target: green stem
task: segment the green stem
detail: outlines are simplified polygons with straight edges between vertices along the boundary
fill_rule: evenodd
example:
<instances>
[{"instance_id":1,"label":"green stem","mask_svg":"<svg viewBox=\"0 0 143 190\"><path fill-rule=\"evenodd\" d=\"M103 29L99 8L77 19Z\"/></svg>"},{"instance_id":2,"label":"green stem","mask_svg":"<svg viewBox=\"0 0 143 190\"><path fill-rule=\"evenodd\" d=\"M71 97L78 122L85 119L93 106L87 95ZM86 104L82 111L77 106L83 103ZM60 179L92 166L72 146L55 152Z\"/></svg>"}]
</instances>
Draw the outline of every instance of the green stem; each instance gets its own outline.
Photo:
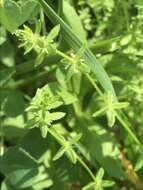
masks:
<instances>
[{"instance_id":1,"label":"green stem","mask_svg":"<svg viewBox=\"0 0 143 190\"><path fill-rule=\"evenodd\" d=\"M72 63L73 63L73 59L69 56L59 50L56 50L56 53L60 56L64 58Z\"/></svg>"},{"instance_id":2,"label":"green stem","mask_svg":"<svg viewBox=\"0 0 143 190\"><path fill-rule=\"evenodd\" d=\"M134 134L130 128L120 115L120 114L116 112L116 116L118 120L125 129L127 132L128 130L128 132L130 135L138 145L142 146L140 142Z\"/></svg>"},{"instance_id":3,"label":"green stem","mask_svg":"<svg viewBox=\"0 0 143 190\"><path fill-rule=\"evenodd\" d=\"M89 174L93 180L94 181L95 181L95 177L92 172L82 159L76 154L77 159L85 169Z\"/></svg>"},{"instance_id":4,"label":"green stem","mask_svg":"<svg viewBox=\"0 0 143 190\"><path fill-rule=\"evenodd\" d=\"M89 174L94 181L95 179L95 177L90 169L82 159L78 156L76 152L74 152L76 156L77 159ZM59 134L57 134L49 128L48 127L48 132L53 136L60 145L64 145L63 141L61 139L58 135Z\"/></svg>"},{"instance_id":5,"label":"green stem","mask_svg":"<svg viewBox=\"0 0 143 190\"><path fill-rule=\"evenodd\" d=\"M103 93L102 92L99 88L95 82L89 74L85 74L85 75L92 85L94 87L101 97L103 97Z\"/></svg>"},{"instance_id":6,"label":"green stem","mask_svg":"<svg viewBox=\"0 0 143 190\"><path fill-rule=\"evenodd\" d=\"M49 128L48 127L48 132L53 136L60 145L64 145L63 141L61 139L56 133Z\"/></svg>"},{"instance_id":7,"label":"green stem","mask_svg":"<svg viewBox=\"0 0 143 190\"><path fill-rule=\"evenodd\" d=\"M0 156L3 156L4 152L4 136L3 125L1 125L1 131L0 144Z\"/></svg>"},{"instance_id":8,"label":"green stem","mask_svg":"<svg viewBox=\"0 0 143 190\"><path fill-rule=\"evenodd\" d=\"M21 88L27 85L29 85L34 82L40 79L41 79L45 78L50 71L45 70L47 71L42 71L42 72L37 74L37 75L30 77L28 77L24 79L22 79L15 83L10 85L6 86L6 88L14 89Z\"/></svg>"},{"instance_id":9,"label":"green stem","mask_svg":"<svg viewBox=\"0 0 143 190\"><path fill-rule=\"evenodd\" d=\"M43 9L41 7L40 12L40 18L42 26L42 29L43 35L46 35L47 31L46 33L46 26L44 16Z\"/></svg>"}]
</instances>

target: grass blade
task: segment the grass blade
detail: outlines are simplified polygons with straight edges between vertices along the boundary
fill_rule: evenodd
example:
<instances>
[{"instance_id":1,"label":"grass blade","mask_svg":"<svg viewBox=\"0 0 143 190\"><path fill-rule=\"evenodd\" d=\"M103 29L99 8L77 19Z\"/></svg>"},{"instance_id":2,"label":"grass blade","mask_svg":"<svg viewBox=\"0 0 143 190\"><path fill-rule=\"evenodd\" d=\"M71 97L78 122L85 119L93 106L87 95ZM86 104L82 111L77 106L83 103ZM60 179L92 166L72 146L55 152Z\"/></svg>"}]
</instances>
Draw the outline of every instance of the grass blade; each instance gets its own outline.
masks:
<instances>
[{"instance_id":1,"label":"grass blade","mask_svg":"<svg viewBox=\"0 0 143 190\"><path fill-rule=\"evenodd\" d=\"M39 2L43 9L46 15L51 21L54 24L60 24L61 28L61 32L63 35L65 39L68 44L74 51L78 51L83 45L83 44L79 38L69 26L64 22L62 18L58 16L56 12L43 0L39 0ZM116 95L113 87L109 77L108 76L106 72L102 66L96 59L94 55L90 50L89 48L86 48L84 55L85 62L89 67L94 74L101 85L104 89L105 91L110 92L112 93L115 101L116 99Z\"/></svg>"}]
</instances>

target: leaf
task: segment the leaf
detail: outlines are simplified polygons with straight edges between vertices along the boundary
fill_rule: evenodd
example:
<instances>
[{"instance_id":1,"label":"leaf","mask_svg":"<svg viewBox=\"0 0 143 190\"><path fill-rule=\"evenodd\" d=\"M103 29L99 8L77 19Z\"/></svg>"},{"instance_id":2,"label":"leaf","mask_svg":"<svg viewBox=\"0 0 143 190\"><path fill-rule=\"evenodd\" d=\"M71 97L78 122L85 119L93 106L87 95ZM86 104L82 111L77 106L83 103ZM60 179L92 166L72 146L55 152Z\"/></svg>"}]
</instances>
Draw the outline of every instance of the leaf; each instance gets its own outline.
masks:
<instances>
[{"instance_id":1,"label":"leaf","mask_svg":"<svg viewBox=\"0 0 143 190\"><path fill-rule=\"evenodd\" d=\"M9 182L5 180L5 181L2 182L1 186L1 190L14 190L14 189Z\"/></svg>"},{"instance_id":2,"label":"leaf","mask_svg":"<svg viewBox=\"0 0 143 190\"><path fill-rule=\"evenodd\" d=\"M102 168L100 168L96 175L96 180L99 181L97 180L102 180L102 179L104 175L104 169Z\"/></svg>"},{"instance_id":3,"label":"leaf","mask_svg":"<svg viewBox=\"0 0 143 190\"><path fill-rule=\"evenodd\" d=\"M43 0L39 0L39 2L43 8L48 18L55 24L60 24L61 28L62 36L63 34L64 38L69 45L73 50L77 52L83 45L80 39L79 38L69 26L63 21L49 5ZM86 48L83 56L85 60L85 62L89 67L91 70L95 75L102 86L106 91L111 93L113 96L114 100L116 100L116 97L114 89L110 80L107 74L103 68L100 63L98 63L95 57L91 51L88 49L90 48Z\"/></svg>"},{"instance_id":4,"label":"leaf","mask_svg":"<svg viewBox=\"0 0 143 190\"><path fill-rule=\"evenodd\" d=\"M13 186L17 188L22 187L26 187L31 186L35 178L38 173L37 164L35 160L26 152L21 148L17 147L12 147L8 149L8 150L4 155L3 157L0 157L0 170L9 180Z\"/></svg>"},{"instance_id":5,"label":"leaf","mask_svg":"<svg viewBox=\"0 0 143 190\"><path fill-rule=\"evenodd\" d=\"M143 169L143 155L142 153L139 157L135 166L135 171L137 171L141 169L142 167Z\"/></svg>"},{"instance_id":6,"label":"leaf","mask_svg":"<svg viewBox=\"0 0 143 190\"><path fill-rule=\"evenodd\" d=\"M8 174L15 171L20 169L31 168L36 168L37 166L36 162L22 149L18 147L11 147L11 149L10 147L6 153L5 153L3 157L0 157L0 169L2 173L7 175Z\"/></svg>"},{"instance_id":7,"label":"leaf","mask_svg":"<svg viewBox=\"0 0 143 190\"><path fill-rule=\"evenodd\" d=\"M0 26L0 45L2 45L6 40L6 29L5 31L4 27Z\"/></svg>"},{"instance_id":8,"label":"leaf","mask_svg":"<svg viewBox=\"0 0 143 190\"><path fill-rule=\"evenodd\" d=\"M64 147L61 147L53 158L53 161L55 161L62 157L65 152L66 151Z\"/></svg>"},{"instance_id":9,"label":"leaf","mask_svg":"<svg viewBox=\"0 0 143 190\"><path fill-rule=\"evenodd\" d=\"M77 144L78 149L79 149L86 158L88 160L94 165L96 166L97 164L97 162L101 165L108 174L110 176L119 179L124 178L124 172L119 158L120 152L118 145L110 135L108 131L104 129L103 128L103 127L98 125L94 122L79 118L81 119L78 121L76 121L76 129L77 133L81 133L82 135L82 137L80 141L80 144ZM110 166L109 164L110 162Z\"/></svg>"},{"instance_id":10,"label":"leaf","mask_svg":"<svg viewBox=\"0 0 143 190\"><path fill-rule=\"evenodd\" d=\"M64 117L65 115L65 113L61 112L53 112L55 113L51 113L49 114L47 119L50 120L54 121L57 120L58 120Z\"/></svg>"},{"instance_id":11,"label":"leaf","mask_svg":"<svg viewBox=\"0 0 143 190\"><path fill-rule=\"evenodd\" d=\"M76 154L75 153L73 149L72 148L72 147L68 149L67 150L66 152L67 156L73 164L76 164L77 160Z\"/></svg>"},{"instance_id":12,"label":"leaf","mask_svg":"<svg viewBox=\"0 0 143 190\"><path fill-rule=\"evenodd\" d=\"M70 4L70 3L64 0L63 0L62 15L60 15L64 18L63 19L75 32L80 37L81 41L86 42L86 34L84 29L81 23L80 19L75 10ZM73 19L70 18L75 18ZM64 39L64 36L63 37Z\"/></svg>"},{"instance_id":13,"label":"leaf","mask_svg":"<svg viewBox=\"0 0 143 190\"><path fill-rule=\"evenodd\" d=\"M46 138L48 131L47 127L48 129L48 126L44 125L43 124L40 128L42 137L45 138Z\"/></svg>"},{"instance_id":14,"label":"leaf","mask_svg":"<svg viewBox=\"0 0 143 190\"><path fill-rule=\"evenodd\" d=\"M60 29L60 24L59 24L53 28L52 29L48 35L47 37L49 41L50 39L50 41L54 39L58 36Z\"/></svg>"},{"instance_id":15,"label":"leaf","mask_svg":"<svg viewBox=\"0 0 143 190\"><path fill-rule=\"evenodd\" d=\"M84 190L93 190L95 187L95 182L92 182L90 183L81 189Z\"/></svg>"},{"instance_id":16,"label":"leaf","mask_svg":"<svg viewBox=\"0 0 143 190\"><path fill-rule=\"evenodd\" d=\"M1 111L3 111L6 116L15 117L23 113L24 111L24 99L22 93L16 90L6 90L2 89L0 95L0 99Z\"/></svg>"},{"instance_id":17,"label":"leaf","mask_svg":"<svg viewBox=\"0 0 143 190\"><path fill-rule=\"evenodd\" d=\"M41 161L42 157L43 157L45 153L46 154L49 149L48 150L49 144L49 139L46 139L42 138L39 132L39 129L35 128L31 130L20 140L20 147L21 147L27 152L36 160L39 162Z\"/></svg>"},{"instance_id":18,"label":"leaf","mask_svg":"<svg viewBox=\"0 0 143 190\"><path fill-rule=\"evenodd\" d=\"M29 18L31 14L34 10L37 4L34 0L28 0L26 1L20 0L17 2L10 0L5 0L4 2L4 6L2 7L0 7L0 21L4 26L5 28L11 32L13 32Z\"/></svg>"},{"instance_id":19,"label":"leaf","mask_svg":"<svg viewBox=\"0 0 143 190\"><path fill-rule=\"evenodd\" d=\"M78 134L74 135L70 141L71 146L73 144L75 144L81 139L82 135L83 134Z\"/></svg>"},{"instance_id":20,"label":"leaf","mask_svg":"<svg viewBox=\"0 0 143 190\"><path fill-rule=\"evenodd\" d=\"M104 113L105 113L106 109L106 107L104 107L94 113L93 114L92 116L95 117L97 117Z\"/></svg>"},{"instance_id":21,"label":"leaf","mask_svg":"<svg viewBox=\"0 0 143 190\"><path fill-rule=\"evenodd\" d=\"M104 187L108 187L107 188L112 186L116 183L115 182L107 180L104 180L102 183L103 188Z\"/></svg>"},{"instance_id":22,"label":"leaf","mask_svg":"<svg viewBox=\"0 0 143 190\"><path fill-rule=\"evenodd\" d=\"M26 189L27 190L33 190L33 188L32 187L39 184L40 183L45 186L45 188L51 186L53 182L52 181L49 177L48 173L45 170L44 166L38 166L37 161L27 152L22 148L20 147L11 147L13 148L9 148L8 150L0 160L0 170L5 173L6 179L6 187L12 187L12 190ZM45 158L49 159L47 154ZM42 184L45 182L44 181L49 182L45 184ZM39 189L34 189L37 190L41 190Z\"/></svg>"},{"instance_id":23,"label":"leaf","mask_svg":"<svg viewBox=\"0 0 143 190\"><path fill-rule=\"evenodd\" d=\"M62 98L65 104L68 105L73 103L77 101L77 97L71 93L65 90L66 89L60 89L62 90L58 91L58 95Z\"/></svg>"},{"instance_id":24,"label":"leaf","mask_svg":"<svg viewBox=\"0 0 143 190\"><path fill-rule=\"evenodd\" d=\"M34 66L36 67L40 65L43 61L46 55L46 54L42 52L40 53L39 54L36 59L35 62Z\"/></svg>"},{"instance_id":25,"label":"leaf","mask_svg":"<svg viewBox=\"0 0 143 190\"><path fill-rule=\"evenodd\" d=\"M56 98L55 97L55 101L52 101L48 107L48 109L53 109L57 108L63 104L63 102L61 101ZM54 100L54 99L53 98L53 100Z\"/></svg>"}]
</instances>

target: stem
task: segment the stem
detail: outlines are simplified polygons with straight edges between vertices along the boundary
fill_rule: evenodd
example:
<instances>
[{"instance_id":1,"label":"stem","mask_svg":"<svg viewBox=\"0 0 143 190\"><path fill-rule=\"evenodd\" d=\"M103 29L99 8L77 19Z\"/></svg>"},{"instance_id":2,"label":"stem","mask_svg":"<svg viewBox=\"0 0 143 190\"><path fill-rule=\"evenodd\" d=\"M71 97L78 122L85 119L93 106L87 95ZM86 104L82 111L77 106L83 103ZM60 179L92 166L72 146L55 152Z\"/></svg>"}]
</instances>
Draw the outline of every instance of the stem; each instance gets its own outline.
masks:
<instances>
[{"instance_id":1,"label":"stem","mask_svg":"<svg viewBox=\"0 0 143 190\"><path fill-rule=\"evenodd\" d=\"M77 159L89 174L94 181L95 181L95 177L90 169L83 160L79 157L75 151L74 152L75 154ZM58 135L49 128L48 127L48 132L55 138L60 145L64 145L62 141Z\"/></svg>"},{"instance_id":2,"label":"stem","mask_svg":"<svg viewBox=\"0 0 143 190\"><path fill-rule=\"evenodd\" d=\"M129 126L127 124L120 115L120 114L116 112L116 116L118 120L126 130L127 130L130 135L138 145L142 146L140 142L137 138L132 131L133 130L130 130Z\"/></svg>"},{"instance_id":3,"label":"stem","mask_svg":"<svg viewBox=\"0 0 143 190\"><path fill-rule=\"evenodd\" d=\"M77 159L85 169L89 174L93 180L94 181L95 181L95 177L92 172L82 159L76 154Z\"/></svg>"},{"instance_id":4,"label":"stem","mask_svg":"<svg viewBox=\"0 0 143 190\"><path fill-rule=\"evenodd\" d=\"M1 131L0 144L0 156L3 156L4 152L4 136L3 125L1 125Z\"/></svg>"},{"instance_id":5,"label":"stem","mask_svg":"<svg viewBox=\"0 0 143 190\"><path fill-rule=\"evenodd\" d=\"M68 60L72 63L73 63L73 59L69 56L59 50L56 50L56 53L60 56Z\"/></svg>"},{"instance_id":6,"label":"stem","mask_svg":"<svg viewBox=\"0 0 143 190\"><path fill-rule=\"evenodd\" d=\"M99 88L95 82L89 74L85 74L85 75L92 85L96 90L99 94L101 96L103 96L103 94L101 90Z\"/></svg>"},{"instance_id":7,"label":"stem","mask_svg":"<svg viewBox=\"0 0 143 190\"><path fill-rule=\"evenodd\" d=\"M59 136L49 128L48 127L48 132L55 138L60 145L64 145L63 142Z\"/></svg>"},{"instance_id":8,"label":"stem","mask_svg":"<svg viewBox=\"0 0 143 190\"><path fill-rule=\"evenodd\" d=\"M47 31L46 33L46 26L45 22L44 15L42 8L40 10L40 18L42 26L42 29L43 35L46 35Z\"/></svg>"},{"instance_id":9,"label":"stem","mask_svg":"<svg viewBox=\"0 0 143 190\"><path fill-rule=\"evenodd\" d=\"M24 79L19 80L19 81L14 84L12 84L5 87L7 88L14 89L21 88L27 85L29 85L34 82L45 77L46 77L49 72L50 71L45 70L47 71L41 71L43 72L39 73L36 75L32 77L28 77Z\"/></svg>"}]
</instances>

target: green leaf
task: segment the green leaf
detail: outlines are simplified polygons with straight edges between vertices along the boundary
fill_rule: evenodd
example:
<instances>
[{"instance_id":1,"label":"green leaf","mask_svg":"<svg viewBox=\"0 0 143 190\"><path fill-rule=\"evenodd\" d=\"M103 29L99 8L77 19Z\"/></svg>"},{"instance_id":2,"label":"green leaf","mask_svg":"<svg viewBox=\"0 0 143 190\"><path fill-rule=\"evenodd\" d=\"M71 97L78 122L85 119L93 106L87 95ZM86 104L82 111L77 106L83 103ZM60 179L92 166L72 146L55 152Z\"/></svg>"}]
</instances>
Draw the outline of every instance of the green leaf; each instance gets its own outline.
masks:
<instances>
[{"instance_id":1,"label":"green leaf","mask_svg":"<svg viewBox=\"0 0 143 190\"><path fill-rule=\"evenodd\" d=\"M53 161L55 161L62 157L65 152L66 151L64 147L61 147L53 158Z\"/></svg>"},{"instance_id":2,"label":"green leaf","mask_svg":"<svg viewBox=\"0 0 143 190\"><path fill-rule=\"evenodd\" d=\"M60 31L60 25L59 24L53 28L52 29L49 34L48 33L47 39L51 41L51 40L55 39L58 35Z\"/></svg>"},{"instance_id":3,"label":"green leaf","mask_svg":"<svg viewBox=\"0 0 143 190\"><path fill-rule=\"evenodd\" d=\"M60 89L60 91L58 91L58 95L62 98L65 104L68 105L73 103L77 101L77 97L73 94L69 92L64 89Z\"/></svg>"},{"instance_id":4,"label":"green leaf","mask_svg":"<svg viewBox=\"0 0 143 190\"><path fill-rule=\"evenodd\" d=\"M22 187L26 187L31 186L35 178L38 173L37 164L35 160L25 151L21 148L17 147L12 147L8 149L8 150L4 155L3 157L0 157L0 171L5 175L6 175L9 180L13 186L17 188Z\"/></svg>"},{"instance_id":5,"label":"green leaf","mask_svg":"<svg viewBox=\"0 0 143 190\"><path fill-rule=\"evenodd\" d=\"M93 114L92 116L95 117L97 117L104 113L105 113L106 109L106 107L104 107L94 113Z\"/></svg>"},{"instance_id":6,"label":"green leaf","mask_svg":"<svg viewBox=\"0 0 143 190\"><path fill-rule=\"evenodd\" d=\"M90 183L81 189L84 190L93 190L95 187L95 182L92 182Z\"/></svg>"},{"instance_id":7,"label":"green leaf","mask_svg":"<svg viewBox=\"0 0 143 190\"><path fill-rule=\"evenodd\" d=\"M4 26L5 28L11 32L13 32L28 19L34 10L37 4L34 0L28 0L26 1L20 0L17 2L16 2L12 0L5 0L4 2L4 6L2 7L0 7L0 21Z\"/></svg>"},{"instance_id":8,"label":"green leaf","mask_svg":"<svg viewBox=\"0 0 143 190\"><path fill-rule=\"evenodd\" d=\"M137 171L141 169L142 167L143 169L143 155L142 153L139 157L135 166L135 171Z\"/></svg>"},{"instance_id":9,"label":"green leaf","mask_svg":"<svg viewBox=\"0 0 143 190\"><path fill-rule=\"evenodd\" d=\"M73 145L71 144L75 144L81 139L82 135L83 134L77 134L71 137L73 138L70 140L70 144Z\"/></svg>"},{"instance_id":10,"label":"green leaf","mask_svg":"<svg viewBox=\"0 0 143 190\"><path fill-rule=\"evenodd\" d=\"M36 160L39 162L42 160L43 156L47 153L49 149L48 149L50 141L48 140L50 139L46 139L42 138L39 132L39 129L35 128L34 128L24 135L24 136L20 141L20 147L21 147L27 152Z\"/></svg>"},{"instance_id":11,"label":"green leaf","mask_svg":"<svg viewBox=\"0 0 143 190\"><path fill-rule=\"evenodd\" d=\"M104 169L102 168L100 168L96 175L96 178L95 178L98 182L98 180L102 180L102 179L104 175Z\"/></svg>"},{"instance_id":12,"label":"green leaf","mask_svg":"<svg viewBox=\"0 0 143 190\"><path fill-rule=\"evenodd\" d=\"M48 131L47 127L48 129L48 126L44 125L43 124L40 128L42 137L45 138L46 138Z\"/></svg>"},{"instance_id":13,"label":"green leaf","mask_svg":"<svg viewBox=\"0 0 143 190\"><path fill-rule=\"evenodd\" d=\"M72 147L66 150L66 152L67 156L72 163L75 164L76 164L77 160L76 154L75 153L73 149L72 148Z\"/></svg>"},{"instance_id":14,"label":"green leaf","mask_svg":"<svg viewBox=\"0 0 143 190\"><path fill-rule=\"evenodd\" d=\"M86 34L81 23L80 19L75 10L70 4L68 1L63 0L62 15L60 15L64 18L63 19L75 32L80 37L81 41L86 42ZM70 18L75 18L73 19Z\"/></svg>"},{"instance_id":15,"label":"green leaf","mask_svg":"<svg viewBox=\"0 0 143 190\"><path fill-rule=\"evenodd\" d=\"M22 114L24 111L24 100L23 95L20 91L14 90L3 90L5 89L1 90L0 97L0 102L1 110L6 116L15 117L18 115Z\"/></svg>"},{"instance_id":16,"label":"green leaf","mask_svg":"<svg viewBox=\"0 0 143 190\"><path fill-rule=\"evenodd\" d=\"M58 120L64 117L65 115L65 113L61 112L53 112L55 113L51 113L47 116L48 118L47 119L54 121Z\"/></svg>"},{"instance_id":17,"label":"green leaf","mask_svg":"<svg viewBox=\"0 0 143 190\"><path fill-rule=\"evenodd\" d=\"M1 186L1 190L14 190L14 189L11 185L7 180L6 180L2 182Z\"/></svg>"},{"instance_id":18,"label":"green leaf","mask_svg":"<svg viewBox=\"0 0 143 190\"><path fill-rule=\"evenodd\" d=\"M107 188L112 186L116 183L115 182L107 180L104 180L102 183L103 188L104 187L108 187Z\"/></svg>"},{"instance_id":19,"label":"green leaf","mask_svg":"<svg viewBox=\"0 0 143 190\"><path fill-rule=\"evenodd\" d=\"M120 179L124 177L124 172L119 158L120 152L117 142L116 144L114 140L110 135L108 130L103 129L103 127L96 124L94 123L96 122L85 120L87 119L81 119L81 117L79 121L76 121L76 129L77 133L81 133L82 135L82 137L80 141L80 144L77 145L79 149L86 158L88 160L94 165L96 166L97 162L101 165L108 174L110 176L115 178ZM109 164L110 162L110 166Z\"/></svg>"},{"instance_id":20,"label":"green leaf","mask_svg":"<svg viewBox=\"0 0 143 190\"><path fill-rule=\"evenodd\" d=\"M25 152L22 148L16 147L11 147L11 149L10 147L6 153L5 153L3 157L0 157L0 168L1 172L7 175L8 174L17 170L21 169L36 168L37 166L36 162L32 159L32 157Z\"/></svg>"}]
</instances>

